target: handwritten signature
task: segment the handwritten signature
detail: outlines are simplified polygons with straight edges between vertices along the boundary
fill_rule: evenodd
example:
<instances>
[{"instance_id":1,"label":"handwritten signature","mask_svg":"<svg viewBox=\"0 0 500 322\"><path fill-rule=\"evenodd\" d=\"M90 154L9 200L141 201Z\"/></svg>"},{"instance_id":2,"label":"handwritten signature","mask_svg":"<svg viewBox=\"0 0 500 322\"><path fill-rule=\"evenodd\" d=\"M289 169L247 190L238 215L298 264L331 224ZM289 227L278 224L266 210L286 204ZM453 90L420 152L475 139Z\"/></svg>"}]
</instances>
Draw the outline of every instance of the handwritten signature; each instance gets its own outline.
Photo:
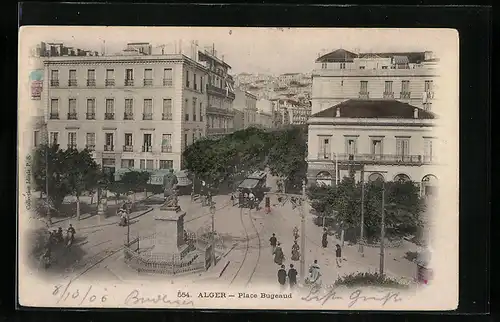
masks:
<instances>
[{"instance_id":1,"label":"handwritten signature","mask_svg":"<svg viewBox=\"0 0 500 322\"><path fill-rule=\"evenodd\" d=\"M306 296L301 298L303 300L308 302L315 301L321 303L322 306L329 301L334 300L342 300L349 299L348 306L350 309L359 302L364 302L373 301L378 302L384 307L389 301L398 302L402 301L402 299L399 292L388 291L378 296L369 296L363 295L363 290L359 289L353 291L346 299L342 296L338 296L335 288L331 288L328 292L321 294L321 290L316 288L312 288Z\"/></svg>"},{"instance_id":2,"label":"handwritten signature","mask_svg":"<svg viewBox=\"0 0 500 322\"><path fill-rule=\"evenodd\" d=\"M193 301L189 300L170 300L166 294L157 294L153 296L142 296L139 291L139 290L135 289L129 293L124 302L125 305L149 304L151 303L156 304L160 303L173 305L189 305L193 306L194 305Z\"/></svg>"}]
</instances>

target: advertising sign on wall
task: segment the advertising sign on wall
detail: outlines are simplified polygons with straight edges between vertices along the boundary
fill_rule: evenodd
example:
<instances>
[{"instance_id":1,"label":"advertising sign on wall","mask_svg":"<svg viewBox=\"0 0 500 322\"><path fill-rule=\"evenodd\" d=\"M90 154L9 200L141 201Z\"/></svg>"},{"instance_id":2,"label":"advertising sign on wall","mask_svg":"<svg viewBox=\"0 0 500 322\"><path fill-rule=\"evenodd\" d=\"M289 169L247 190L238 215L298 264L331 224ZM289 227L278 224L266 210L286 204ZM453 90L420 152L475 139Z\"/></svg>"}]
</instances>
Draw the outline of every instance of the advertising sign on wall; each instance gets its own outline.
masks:
<instances>
[{"instance_id":1,"label":"advertising sign on wall","mask_svg":"<svg viewBox=\"0 0 500 322\"><path fill-rule=\"evenodd\" d=\"M30 78L31 96L32 100L39 100L41 99L41 95L43 88L43 75L44 71L42 70L35 70L30 73Z\"/></svg>"}]
</instances>

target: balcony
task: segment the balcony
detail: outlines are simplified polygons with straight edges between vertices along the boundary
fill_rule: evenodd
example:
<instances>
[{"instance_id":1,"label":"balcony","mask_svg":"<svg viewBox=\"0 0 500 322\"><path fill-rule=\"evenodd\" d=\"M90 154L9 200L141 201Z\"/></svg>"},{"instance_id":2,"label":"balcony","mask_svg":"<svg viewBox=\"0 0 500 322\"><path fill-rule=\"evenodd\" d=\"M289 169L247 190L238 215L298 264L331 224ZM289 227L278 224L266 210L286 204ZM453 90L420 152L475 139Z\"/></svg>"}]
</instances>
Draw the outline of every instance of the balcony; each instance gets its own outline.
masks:
<instances>
[{"instance_id":1,"label":"balcony","mask_svg":"<svg viewBox=\"0 0 500 322\"><path fill-rule=\"evenodd\" d=\"M134 119L133 114L134 113L124 113L124 120L132 120Z\"/></svg>"},{"instance_id":2,"label":"balcony","mask_svg":"<svg viewBox=\"0 0 500 322\"><path fill-rule=\"evenodd\" d=\"M53 87L58 87L59 85L59 80L53 79L54 80L50 80L50 85Z\"/></svg>"},{"instance_id":3,"label":"balcony","mask_svg":"<svg viewBox=\"0 0 500 322\"><path fill-rule=\"evenodd\" d=\"M410 99L411 97L411 92L400 92L400 99Z\"/></svg>"},{"instance_id":4,"label":"balcony","mask_svg":"<svg viewBox=\"0 0 500 322\"><path fill-rule=\"evenodd\" d=\"M226 115L230 116L234 116L235 112L236 111L232 110L220 108L213 106L208 106L206 109L206 113L209 114Z\"/></svg>"},{"instance_id":5,"label":"balcony","mask_svg":"<svg viewBox=\"0 0 500 322\"><path fill-rule=\"evenodd\" d=\"M59 119L59 113L57 112L51 112L49 116L50 119Z\"/></svg>"},{"instance_id":6,"label":"balcony","mask_svg":"<svg viewBox=\"0 0 500 322\"><path fill-rule=\"evenodd\" d=\"M86 113L86 119L89 120L95 120L95 113Z\"/></svg>"},{"instance_id":7,"label":"balcony","mask_svg":"<svg viewBox=\"0 0 500 322\"><path fill-rule=\"evenodd\" d=\"M133 146L131 145L124 145L123 148L123 152L133 152Z\"/></svg>"},{"instance_id":8,"label":"balcony","mask_svg":"<svg viewBox=\"0 0 500 322\"><path fill-rule=\"evenodd\" d=\"M96 86L96 80L94 79L88 79L87 81L87 85L88 87L92 87Z\"/></svg>"},{"instance_id":9,"label":"balcony","mask_svg":"<svg viewBox=\"0 0 500 322\"><path fill-rule=\"evenodd\" d=\"M207 135L219 135L229 133L231 132L230 129L222 128L207 128Z\"/></svg>"},{"instance_id":10,"label":"balcony","mask_svg":"<svg viewBox=\"0 0 500 322\"><path fill-rule=\"evenodd\" d=\"M77 120L77 113L75 112L69 112L71 113L67 113L67 119L70 120Z\"/></svg>"},{"instance_id":11,"label":"balcony","mask_svg":"<svg viewBox=\"0 0 500 322\"><path fill-rule=\"evenodd\" d=\"M114 151L114 146L112 145L104 145L104 151Z\"/></svg>"},{"instance_id":12,"label":"balcony","mask_svg":"<svg viewBox=\"0 0 500 322\"><path fill-rule=\"evenodd\" d=\"M105 113L105 120L113 120L115 119L114 114L115 113Z\"/></svg>"},{"instance_id":13,"label":"balcony","mask_svg":"<svg viewBox=\"0 0 500 322\"><path fill-rule=\"evenodd\" d=\"M76 87L77 85L77 80L75 79L72 79L68 80L68 86L71 87Z\"/></svg>"},{"instance_id":14,"label":"balcony","mask_svg":"<svg viewBox=\"0 0 500 322\"><path fill-rule=\"evenodd\" d=\"M172 79L163 79L163 86L169 86L169 87L173 85L173 83Z\"/></svg>"},{"instance_id":15,"label":"balcony","mask_svg":"<svg viewBox=\"0 0 500 322\"><path fill-rule=\"evenodd\" d=\"M143 120L152 120L152 113L143 113Z\"/></svg>"},{"instance_id":16,"label":"balcony","mask_svg":"<svg viewBox=\"0 0 500 322\"><path fill-rule=\"evenodd\" d=\"M125 82L125 86L133 86L134 84L134 80L132 79L126 79Z\"/></svg>"},{"instance_id":17,"label":"balcony","mask_svg":"<svg viewBox=\"0 0 500 322\"><path fill-rule=\"evenodd\" d=\"M230 98L234 99L235 98L235 94L232 92L222 88L217 87L213 85L208 84L207 87L207 92L210 96L211 94L213 95L226 96L226 93L228 94L227 96Z\"/></svg>"},{"instance_id":18,"label":"balcony","mask_svg":"<svg viewBox=\"0 0 500 322\"><path fill-rule=\"evenodd\" d=\"M77 145L75 144L68 144L67 146L68 150L75 150L77 149Z\"/></svg>"},{"instance_id":19,"label":"balcony","mask_svg":"<svg viewBox=\"0 0 500 322\"><path fill-rule=\"evenodd\" d=\"M105 86L115 86L115 80L113 79L106 79L105 82Z\"/></svg>"},{"instance_id":20,"label":"balcony","mask_svg":"<svg viewBox=\"0 0 500 322\"><path fill-rule=\"evenodd\" d=\"M95 144L87 144L86 147L87 150L91 151L95 151Z\"/></svg>"},{"instance_id":21,"label":"balcony","mask_svg":"<svg viewBox=\"0 0 500 322\"><path fill-rule=\"evenodd\" d=\"M165 145L161 147L161 152L164 153L171 153L172 151L172 146L168 145Z\"/></svg>"},{"instance_id":22,"label":"balcony","mask_svg":"<svg viewBox=\"0 0 500 322\"><path fill-rule=\"evenodd\" d=\"M152 146L142 146L142 152L152 152Z\"/></svg>"},{"instance_id":23,"label":"balcony","mask_svg":"<svg viewBox=\"0 0 500 322\"><path fill-rule=\"evenodd\" d=\"M383 98L386 99L394 99L394 92L384 92L383 94Z\"/></svg>"},{"instance_id":24,"label":"balcony","mask_svg":"<svg viewBox=\"0 0 500 322\"><path fill-rule=\"evenodd\" d=\"M351 162L355 163L374 164L390 164L397 165L401 164L410 165L414 165L431 164L436 163L436 157L432 156L412 155L381 154L338 154L330 153L317 153L317 159L309 161L325 161L334 162L336 161L342 164L348 164Z\"/></svg>"},{"instance_id":25,"label":"balcony","mask_svg":"<svg viewBox=\"0 0 500 322\"><path fill-rule=\"evenodd\" d=\"M369 99L369 92L359 92L359 98L362 99Z\"/></svg>"},{"instance_id":26,"label":"balcony","mask_svg":"<svg viewBox=\"0 0 500 322\"><path fill-rule=\"evenodd\" d=\"M162 116L162 120L172 120L172 113L163 113Z\"/></svg>"},{"instance_id":27,"label":"balcony","mask_svg":"<svg viewBox=\"0 0 500 322\"><path fill-rule=\"evenodd\" d=\"M144 79L143 81L143 85L146 86L152 86L153 84L153 80L151 79Z\"/></svg>"}]
</instances>

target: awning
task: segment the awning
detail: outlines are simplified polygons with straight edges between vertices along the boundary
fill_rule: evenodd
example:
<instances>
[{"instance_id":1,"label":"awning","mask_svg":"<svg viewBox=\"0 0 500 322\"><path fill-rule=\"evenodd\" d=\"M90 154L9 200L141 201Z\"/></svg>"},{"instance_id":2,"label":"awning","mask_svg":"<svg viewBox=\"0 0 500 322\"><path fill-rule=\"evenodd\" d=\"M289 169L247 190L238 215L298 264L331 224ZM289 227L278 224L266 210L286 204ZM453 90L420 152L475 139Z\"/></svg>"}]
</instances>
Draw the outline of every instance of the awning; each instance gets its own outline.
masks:
<instances>
[{"instance_id":1,"label":"awning","mask_svg":"<svg viewBox=\"0 0 500 322\"><path fill-rule=\"evenodd\" d=\"M409 60L407 56L394 56L394 64L408 64L409 62Z\"/></svg>"},{"instance_id":2,"label":"awning","mask_svg":"<svg viewBox=\"0 0 500 322\"><path fill-rule=\"evenodd\" d=\"M254 179L246 179L241 182L241 183L238 187L238 188L245 189L252 189L256 187L259 184L260 180Z\"/></svg>"}]
</instances>

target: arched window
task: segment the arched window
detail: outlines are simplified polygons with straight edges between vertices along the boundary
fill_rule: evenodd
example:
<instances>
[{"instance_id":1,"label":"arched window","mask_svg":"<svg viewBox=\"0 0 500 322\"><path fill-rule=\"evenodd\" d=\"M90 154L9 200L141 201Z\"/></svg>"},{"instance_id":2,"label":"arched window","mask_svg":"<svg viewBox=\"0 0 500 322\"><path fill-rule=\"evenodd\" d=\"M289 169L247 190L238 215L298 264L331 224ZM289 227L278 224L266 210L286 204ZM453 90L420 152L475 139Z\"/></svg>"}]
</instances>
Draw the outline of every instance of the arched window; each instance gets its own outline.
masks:
<instances>
[{"instance_id":1,"label":"arched window","mask_svg":"<svg viewBox=\"0 0 500 322\"><path fill-rule=\"evenodd\" d=\"M322 171L318 173L316 177L316 181L318 185L331 185L333 179L331 174L327 171Z\"/></svg>"},{"instance_id":2,"label":"arched window","mask_svg":"<svg viewBox=\"0 0 500 322\"><path fill-rule=\"evenodd\" d=\"M431 174L428 174L422 178L422 186L423 192L422 190L423 195L428 196L435 196L437 192L438 182L438 180L436 176Z\"/></svg>"},{"instance_id":3,"label":"arched window","mask_svg":"<svg viewBox=\"0 0 500 322\"><path fill-rule=\"evenodd\" d=\"M379 173L372 173L368 178L369 181L371 182L380 181L384 181L384 177Z\"/></svg>"},{"instance_id":4,"label":"arched window","mask_svg":"<svg viewBox=\"0 0 500 322\"><path fill-rule=\"evenodd\" d=\"M401 183L407 182L411 180L409 176L405 174L399 174L394 177L394 181L399 182L403 182Z\"/></svg>"}]
</instances>

